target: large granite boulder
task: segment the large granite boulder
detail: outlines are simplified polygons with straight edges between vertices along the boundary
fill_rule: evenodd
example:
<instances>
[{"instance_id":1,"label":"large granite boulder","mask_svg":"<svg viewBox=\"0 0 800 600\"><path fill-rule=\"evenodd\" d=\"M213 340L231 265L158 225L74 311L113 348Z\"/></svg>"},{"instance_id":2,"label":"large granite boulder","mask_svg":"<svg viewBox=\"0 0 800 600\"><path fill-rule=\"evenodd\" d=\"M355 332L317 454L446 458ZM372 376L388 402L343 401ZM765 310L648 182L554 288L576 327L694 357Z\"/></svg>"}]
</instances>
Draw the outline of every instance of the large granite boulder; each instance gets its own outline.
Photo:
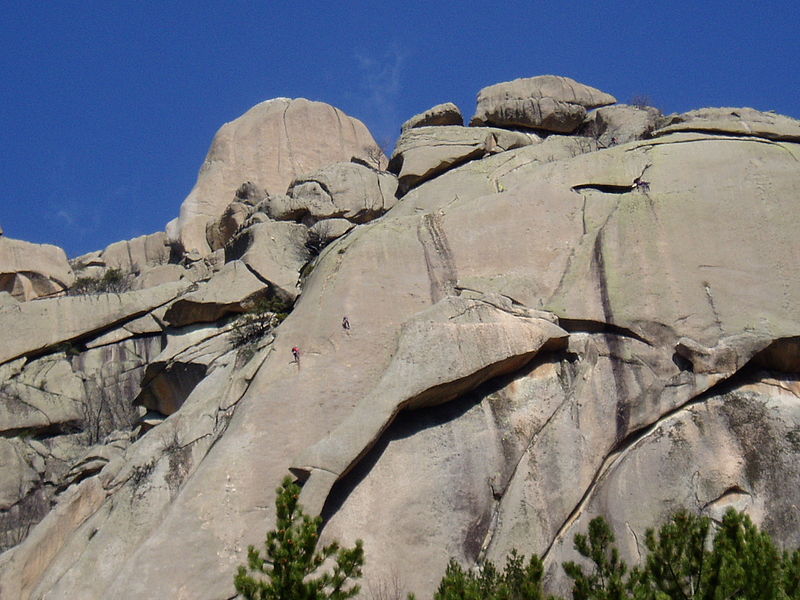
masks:
<instances>
[{"instance_id":1,"label":"large granite boulder","mask_svg":"<svg viewBox=\"0 0 800 600\"><path fill-rule=\"evenodd\" d=\"M319 220L325 219L342 218L354 223L363 223L379 217L392 207L396 201L397 179L393 174L375 169L353 162L331 164L313 173L294 180L288 190L288 195L270 197L267 210L270 217L279 220L292 220L301 221L310 225Z\"/></svg>"},{"instance_id":2,"label":"large granite boulder","mask_svg":"<svg viewBox=\"0 0 800 600\"><path fill-rule=\"evenodd\" d=\"M25 301L44 296L51 296L60 294L72 284L75 278L64 251L57 246L32 243L0 236L0 292L9 292L16 300Z\"/></svg>"},{"instance_id":3,"label":"large granite boulder","mask_svg":"<svg viewBox=\"0 0 800 600\"><path fill-rule=\"evenodd\" d=\"M100 257L105 267L119 269L124 272L142 272L151 267L165 264L170 261L171 249L164 231L148 235L140 236L131 240L118 242L110 245L102 251Z\"/></svg>"},{"instance_id":4,"label":"large granite boulder","mask_svg":"<svg viewBox=\"0 0 800 600\"><path fill-rule=\"evenodd\" d=\"M95 251L71 259L70 263L76 276L73 288L69 290L69 294L81 294L86 292L119 291L119 289L143 289L172 281L177 281L185 274L182 269L169 261L177 261L178 256L163 231L145 235L111 244L103 250ZM115 278L112 290L104 289L103 278L111 276Z\"/></svg>"},{"instance_id":5,"label":"large granite boulder","mask_svg":"<svg viewBox=\"0 0 800 600\"><path fill-rule=\"evenodd\" d=\"M429 126L408 129L399 139L387 169L398 176L398 194L402 195L415 186L463 163L489 155L538 142L540 139L534 134L528 134L487 127Z\"/></svg>"},{"instance_id":6,"label":"large granite boulder","mask_svg":"<svg viewBox=\"0 0 800 600\"><path fill-rule=\"evenodd\" d=\"M308 238L307 247L313 250L316 246L321 250L330 242L344 235L356 226L346 219L336 218L319 221L310 227L308 231Z\"/></svg>"},{"instance_id":7,"label":"large granite boulder","mask_svg":"<svg viewBox=\"0 0 800 600\"><path fill-rule=\"evenodd\" d=\"M179 241L186 251L194 250L203 255L210 251L206 235L206 225L221 215L242 183L248 181L272 193L283 193L294 178L331 163L349 160L353 156L368 158L367 150L377 145L366 127L359 121L326 104L302 99L276 98L257 105L240 117L222 127L216 134L194 187L181 206L180 217L168 225L167 232L172 240Z\"/></svg>"},{"instance_id":8,"label":"large granite boulder","mask_svg":"<svg viewBox=\"0 0 800 600\"><path fill-rule=\"evenodd\" d=\"M471 121L471 125L538 129L560 133L571 133L579 127L586 114L586 110L615 103L616 99L612 96L597 89L566 77L545 75L534 77L517 79L509 82L499 83L482 89L478 95L476 112Z\"/></svg>"},{"instance_id":9,"label":"large granite boulder","mask_svg":"<svg viewBox=\"0 0 800 600\"><path fill-rule=\"evenodd\" d=\"M242 261L235 260L228 263L210 279L197 285L196 289L175 300L164 314L164 321L174 328L193 324L214 322L229 314L244 313L250 305L268 293L268 283L256 276Z\"/></svg>"}]
</instances>

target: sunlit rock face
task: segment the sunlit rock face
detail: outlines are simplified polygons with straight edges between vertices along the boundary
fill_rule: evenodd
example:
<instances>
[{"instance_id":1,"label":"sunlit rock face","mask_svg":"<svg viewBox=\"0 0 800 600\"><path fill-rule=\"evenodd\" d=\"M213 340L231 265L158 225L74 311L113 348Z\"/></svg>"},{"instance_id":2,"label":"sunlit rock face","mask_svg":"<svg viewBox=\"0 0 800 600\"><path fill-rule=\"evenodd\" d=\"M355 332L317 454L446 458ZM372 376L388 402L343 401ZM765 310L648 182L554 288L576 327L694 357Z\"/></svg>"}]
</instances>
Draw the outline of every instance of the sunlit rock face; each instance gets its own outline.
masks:
<instances>
[{"instance_id":1,"label":"sunlit rock face","mask_svg":"<svg viewBox=\"0 0 800 600\"><path fill-rule=\"evenodd\" d=\"M168 226L167 233L187 251L196 251L203 255L211 251L206 235L206 224L219 217L234 198L237 189L245 182L251 182L272 194L283 194L294 179L331 163L349 161L353 156L366 158L377 145L364 124L325 103L299 99L276 98L257 105L238 118L226 124L217 132L192 190L182 204L179 218Z\"/></svg>"},{"instance_id":2,"label":"sunlit rock face","mask_svg":"<svg viewBox=\"0 0 800 600\"><path fill-rule=\"evenodd\" d=\"M746 109L708 109L664 118L654 110L630 107L590 115L575 135L441 124L408 128L406 140L429 138L419 177L399 193L395 176L362 163L310 167L286 195L241 172L214 218L239 203L211 227L218 250L204 257L192 252L170 257L174 282L114 294L0 303L0 326L11 335L0 356L0 415L3 427L0 526L6 552L0 556L0 598L231 598L234 569L274 524L274 489L288 472L303 483L301 502L325 520L322 541L366 542L365 591L390 581L421 598L431 596L451 556L469 567L486 558L500 563L511 549L544 555L549 591L567 595L560 563L573 558L572 539L598 513L614 525L624 558L637 559L645 531L680 507L717 518L729 505L746 511L783 545L800 545L800 443L800 261L796 217L800 183L797 120ZM592 107L612 100L572 86L572 100ZM243 137L227 151L245 153L262 138ZM539 87L541 99L563 99L564 87ZM267 325L255 340L243 336L254 322ZM234 196L248 180L253 194ZM322 143L309 124L304 136ZM296 101L278 101L288 113Z\"/></svg>"}]
</instances>

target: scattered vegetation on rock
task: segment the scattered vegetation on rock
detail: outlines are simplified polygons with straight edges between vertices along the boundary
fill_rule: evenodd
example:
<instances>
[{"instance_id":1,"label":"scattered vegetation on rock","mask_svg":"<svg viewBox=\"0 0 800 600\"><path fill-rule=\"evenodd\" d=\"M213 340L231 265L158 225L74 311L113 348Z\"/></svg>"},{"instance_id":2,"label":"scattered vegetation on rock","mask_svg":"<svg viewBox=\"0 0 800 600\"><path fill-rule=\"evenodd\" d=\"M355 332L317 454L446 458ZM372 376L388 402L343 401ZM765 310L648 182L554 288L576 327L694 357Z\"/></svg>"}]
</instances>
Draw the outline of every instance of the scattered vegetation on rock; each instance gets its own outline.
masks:
<instances>
[{"instance_id":1,"label":"scattered vegetation on rock","mask_svg":"<svg viewBox=\"0 0 800 600\"><path fill-rule=\"evenodd\" d=\"M255 345L280 324L288 315L291 310L291 304L274 295L273 297L259 300L251 310L239 317L233 329L231 341L233 347L247 350L252 355Z\"/></svg>"},{"instance_id":2,"label":"scattered vegetation on rock","mask_svg":"<svg viewBox=\"0 0 800 600\"><path fill-rule=\"evenodd\" d=\"M90 295L108 293L122 293L130 290L134 273L124 273L120 268L112 268L105 271L104 275L97 277L78 277L68 291L68 295L76 296L81 295Z\"/></svg>"},{"instance_id":3,"label":"scattered vegetation on rock","mask_svg":"<svg viewBox=\"0 0 800 600\"><path fill-rule=\"evenodd\" d=\"M653 107L655 106L652 99L649 95L643 94L635 94L631 99L629 103L632 106L639 108Z\"/></svg>"},{"instance_id":4,"label":"scattered vegetation on rock","mask_svg":"<svg viewBox=\"0 0 800 600\"><path fill-rule=\"evenodd\" d=\"M312 518L305 514L298 502L300 488L287 476L277 490L276 506L277 520L275 529L268 532L266 536L264 557L254 546L248 546L248 565L239 567L233 582L237 592L248 600L301 600L344 600L359 594L360 586L351 582L361 577L364 560L363 544L359 539L353 548L343 548L335 541L317 551L318 532L322 522L321 517ZM323 562L334 561L330 569L323 567Z\"/></svg>"}]
</instances>

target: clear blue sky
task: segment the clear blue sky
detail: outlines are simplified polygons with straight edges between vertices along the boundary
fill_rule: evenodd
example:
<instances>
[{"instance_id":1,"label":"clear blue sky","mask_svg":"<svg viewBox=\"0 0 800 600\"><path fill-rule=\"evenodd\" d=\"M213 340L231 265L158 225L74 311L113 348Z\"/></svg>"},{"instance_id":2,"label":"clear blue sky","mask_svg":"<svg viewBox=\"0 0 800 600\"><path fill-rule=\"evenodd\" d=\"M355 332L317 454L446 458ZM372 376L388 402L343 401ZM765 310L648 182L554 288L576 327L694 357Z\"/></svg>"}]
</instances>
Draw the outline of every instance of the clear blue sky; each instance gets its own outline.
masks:
<instances>
[{"instance_id":1,"label":"clear blue sky","mask_svg":"<svg viewBox=\"0 0 800 600\"><path fill-rule=\"evenodd\" d=\"M328 102L365 122L379 140L396 137L405 118L446 100L459 104L467 119L474 113L476 93L484 86L518 77L545 74L567 75L613 94L621 101L646 94L666 113L708 106L751 106L800 118L800 3L795 1L567 2L316 2L106 1L0 2L0 137L4 154L0 166L0 223L9 237L61 245L71 257L119 240L157 231L178 214L180 203L190 189L216 129L260 101L277 96L301 97Z\"/></svg>"}]
</instances>

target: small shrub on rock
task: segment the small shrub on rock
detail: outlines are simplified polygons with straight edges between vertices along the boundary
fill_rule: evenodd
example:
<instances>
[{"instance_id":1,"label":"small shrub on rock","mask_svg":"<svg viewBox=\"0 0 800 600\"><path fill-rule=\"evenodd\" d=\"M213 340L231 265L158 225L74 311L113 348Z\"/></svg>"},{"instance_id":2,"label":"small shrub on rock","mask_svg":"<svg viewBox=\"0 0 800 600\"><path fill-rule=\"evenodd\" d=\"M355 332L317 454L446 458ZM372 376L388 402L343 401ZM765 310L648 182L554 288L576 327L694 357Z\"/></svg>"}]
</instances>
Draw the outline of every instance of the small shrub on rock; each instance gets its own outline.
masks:
<instances>
[{"instance_id":1,"label":"small shrub on rock","mask_svg":"<svg viewBox=\"0 0 800 600\"><path fill-rule=\"evenodd\" d=\"M644 94L637 94L632 97L629 103L632 106L639 108L653 107L654 106L652 98L648 95Z\"/></svg>"},{"instance_id":2,"label":"small shrub on rock","mask_svg":"<svg viewBox=\"0 0 800 600\"><path fill-rule=\"evenodd\" d=\"M234 348L252 349L255 345L279 325L288 315L291 309L291 304L277 297L259 300L251 310L239 317L232 332L231 342Z\"/></svg>"},{"instance_id":3,"label":"small shrub on rock","mask_svg":"<svg viewBox=\"0 0 800 600\"><path fill-rule=\"evenodd\" d=\"M130 273L126 274L120 268L113 268L107 270L101 277L81 277L76 279L74 283L68 291L68 295L93 295L107 293L121 293L129 291L131 288L132 279L134 274Z\"/></svg>"}]
</instances>

